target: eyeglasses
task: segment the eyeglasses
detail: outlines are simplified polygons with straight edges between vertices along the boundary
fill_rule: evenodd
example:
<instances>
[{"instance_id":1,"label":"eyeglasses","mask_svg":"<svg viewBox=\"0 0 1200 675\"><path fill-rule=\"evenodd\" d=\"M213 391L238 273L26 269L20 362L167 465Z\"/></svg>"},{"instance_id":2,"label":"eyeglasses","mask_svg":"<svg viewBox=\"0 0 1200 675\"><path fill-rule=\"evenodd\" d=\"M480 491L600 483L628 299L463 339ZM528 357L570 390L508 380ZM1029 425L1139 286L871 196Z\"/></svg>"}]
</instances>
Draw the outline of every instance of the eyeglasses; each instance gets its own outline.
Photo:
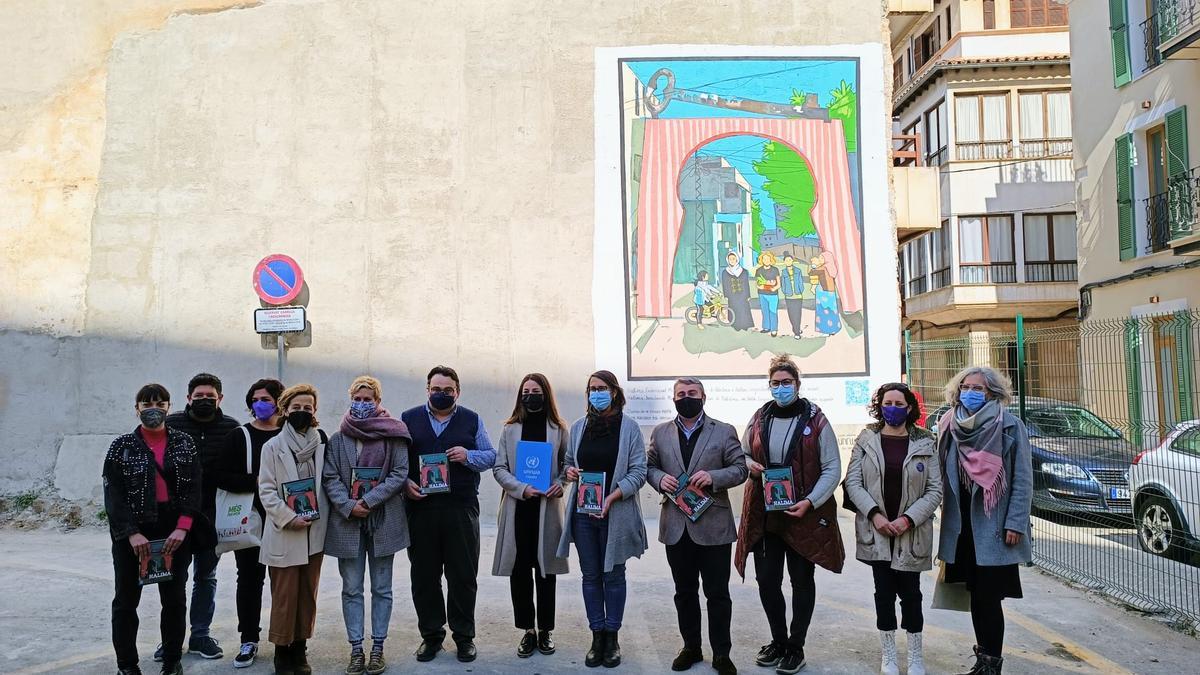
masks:
<instances>
[{"instance_id":1,"label":"eyeglasses","mask_svg":"<svg viewBox=\"0 0 1200 675\"><path fill-rule=\"evenodd\" d=\"M781 380L771 380L768 385L772 388L784 386L793 386L797 383L795 379L785 379Z\"/></svg>"},{"instance_id":2,"label":"eyeglasses","mask_svg":"<svg viewBox=\"0 0 1200 675\"><path fill-rule=\"evenodd\" d=\"M588 386L588 392L591 393L606 392L610 391L610 387L601 385L603 386Z\"/></svg>"},{"instance_id":3,"label":"eyeglasses","mask_svg":"<svg viewBox=\"0 0 1200 675\"><path fill-rule=\"evenodd\" d=\"M979 385L975 385L961 384L959 387L959 391L962 392L975 391L973 392L985 393L987 390L985 386Z\"/></svg>"},{"instance_id":4,"label":"eyeglasses","mask_svg":"<svg viewBox=\"0 0 1200 675\"><path fill-rule=\"evenodd\" d=\"M436 393L455 394L455 387L429 387L429 393Z\"/></svg>"}]
</instances>

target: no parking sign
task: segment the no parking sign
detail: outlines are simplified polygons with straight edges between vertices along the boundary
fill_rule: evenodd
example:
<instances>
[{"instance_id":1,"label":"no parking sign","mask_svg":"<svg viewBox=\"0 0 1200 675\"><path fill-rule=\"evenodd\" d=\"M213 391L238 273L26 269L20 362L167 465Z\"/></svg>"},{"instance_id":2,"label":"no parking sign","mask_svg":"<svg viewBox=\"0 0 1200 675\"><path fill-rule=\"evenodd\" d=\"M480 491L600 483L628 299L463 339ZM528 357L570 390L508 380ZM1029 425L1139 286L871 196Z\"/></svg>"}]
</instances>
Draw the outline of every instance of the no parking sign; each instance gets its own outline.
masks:
<instances>
[{"instance_id":1,"label":"no parking sign","mask_svg":"<svg viewBox=\"0 0 1200 675\"><path fill-rule=\"evenodd\" d=\"M303 272L295 260L284 254L273 254L262 259L255 267L253 275L253 283L255 291L262 301L271 305L285 305L293 301L301 294L303 287Z\"/></svg>"}]
</instances>

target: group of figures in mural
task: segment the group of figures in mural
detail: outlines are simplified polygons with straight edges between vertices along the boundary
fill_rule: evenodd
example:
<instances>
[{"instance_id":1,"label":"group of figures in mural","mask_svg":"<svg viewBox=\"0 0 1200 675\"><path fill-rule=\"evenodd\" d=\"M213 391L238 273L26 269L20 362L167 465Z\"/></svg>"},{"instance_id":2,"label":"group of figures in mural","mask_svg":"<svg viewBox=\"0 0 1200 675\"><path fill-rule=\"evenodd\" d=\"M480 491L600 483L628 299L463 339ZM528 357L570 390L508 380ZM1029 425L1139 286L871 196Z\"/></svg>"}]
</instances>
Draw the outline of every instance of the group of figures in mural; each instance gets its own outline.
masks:
<instances>
[{"instance_id":1,"label":"group of figures in mural","mask_svg":"<svg viewBox=\"0 0 1200 675\"><path fill-rule=\"evenodd\" d=\"M772 357L786 352L799 358L806 373L817 375L859 375L867 372L861 180L858 145L858 60L853 58L632 58L619 60L622 137L623 205L630 378L654 379L683 373L736 378L757 374Z\"/></svg>"}]
</instances>

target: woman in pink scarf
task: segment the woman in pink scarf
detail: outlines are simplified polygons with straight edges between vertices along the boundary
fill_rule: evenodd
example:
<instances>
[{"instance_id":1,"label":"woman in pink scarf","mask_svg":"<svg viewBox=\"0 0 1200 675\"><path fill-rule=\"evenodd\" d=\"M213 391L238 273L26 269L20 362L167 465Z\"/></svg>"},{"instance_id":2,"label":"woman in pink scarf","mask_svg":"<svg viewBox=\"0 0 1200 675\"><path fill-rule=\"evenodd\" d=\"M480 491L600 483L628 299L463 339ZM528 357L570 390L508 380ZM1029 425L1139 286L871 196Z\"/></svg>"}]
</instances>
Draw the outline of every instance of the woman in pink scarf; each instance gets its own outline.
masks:
<instances>
[{"instance_id":1,"label":"woman in pink scarf","mask_svg":"<svg viewBox=\"0 0 1200 675\"><path fill-rule=\"evenodd\" d=\"M966 675L1001 675L1004 631L1003 598L1022 598L1018 564L1031 562L1030 517L1033 483L1031 454L1026 427L1008 408L1012 398L1012 388L1006 377L991 368L974 367L963 370L948 384L944 394L951 407L939 422L938 450L945 480L939 553L944 568L941 583L964 584L970 595L970 607L977 644L974 648L976 663Z\"/></svg>"}]
</instances>

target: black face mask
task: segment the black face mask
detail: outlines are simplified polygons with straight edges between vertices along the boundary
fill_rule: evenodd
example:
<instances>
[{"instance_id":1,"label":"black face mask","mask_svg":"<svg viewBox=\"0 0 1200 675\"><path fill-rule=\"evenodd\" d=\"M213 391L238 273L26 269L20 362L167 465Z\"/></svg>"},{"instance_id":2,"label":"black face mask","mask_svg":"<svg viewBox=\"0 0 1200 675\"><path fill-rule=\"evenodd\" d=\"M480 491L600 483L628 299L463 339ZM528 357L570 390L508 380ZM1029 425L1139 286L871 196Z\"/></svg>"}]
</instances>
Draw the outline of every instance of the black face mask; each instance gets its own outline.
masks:
<instances>
[{"instance_id":1,"label":"black face mask","mask_svg":"<svg viewBox=\"0 0 1200 675\"><path fill-rule=\"evenodd\" d=\"M688 419L697 417L703 410L704 403L703 399L687 397L687 398L676 399L674 402L676 410L681 417Z\"/></svg>"},{"instance_id":2,"label":"black face mask","mask_svg":"<svg viewBox=\"0 0 1200 675\"><path fill-rule=\"evenodd\" d=\"M435 392L430 394L429 399L430 404L433 409L439 411L444 411L449 409L455 404L455 397L451 394L444 392Z\"/></svg>"},{"instance_id":3,"label":"black face mask","mask_svg":"<svg viewBox=\"0 0 1200 675\"><path fill-rule=\"evenodd\" d=\"M304 432L312 425L313 419L313 413L306 411L293 411L287 415L287 422L298 432Z\"/></svg>"},{"instance_id":4,"label":"black face mask","mask_svg":"<svg viewBox=\"0 0 1200 675\"><path fill-rule=\"evenodd\" d=\"M217 402L215 399L201 398L190 402L189 408L191 413L196 417L202 419L210 419L216 414L217 408Z\"/></svg>"},{"instance_id":5,"label":"black face mask","mask_svg":"<svg viewBox=\"0 0 1200 675\"><path fill-rule=\"evenodd\" d=\"M140 421L145 428L150 429L156 429L162 426L166 417L166 411L159 408L147 408L140 411L139 416Z\"/></svg>"},{"instance_id":6,"label":"black face mask","mask_svg":"<svg viewBox=\"0 0 1200 675\"><path fill-rule=\"evenodd\" d=\"M545 400L543 394L524 394L521 398L522 405L527 412L540 412L544 409Z\"/></svg>"}]
</instances>

